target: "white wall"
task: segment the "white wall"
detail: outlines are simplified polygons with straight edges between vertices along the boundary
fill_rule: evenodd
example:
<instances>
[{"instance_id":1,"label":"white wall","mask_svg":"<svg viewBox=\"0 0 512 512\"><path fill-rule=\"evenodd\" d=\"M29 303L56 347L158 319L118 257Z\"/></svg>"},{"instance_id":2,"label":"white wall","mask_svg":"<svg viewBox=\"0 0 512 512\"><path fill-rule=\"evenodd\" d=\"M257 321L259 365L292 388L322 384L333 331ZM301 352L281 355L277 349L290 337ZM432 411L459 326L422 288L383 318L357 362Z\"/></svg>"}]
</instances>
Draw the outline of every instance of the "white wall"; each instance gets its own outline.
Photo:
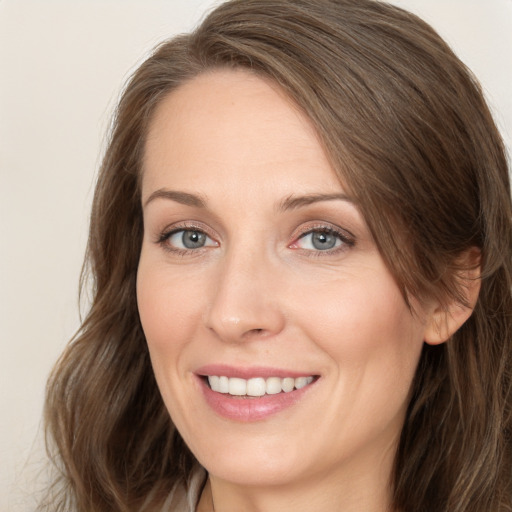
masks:
<instances>
[{"instance_id":1,"label":"white wall","mask_svg":"<svg viewBox=\"0 0 512 512\"><path fill-rule=\"evenodd\" d=\"M39 429L45 381L53 362L78 326L77 285L86 239L89 205L104 134L121 85L134 66L155 43L175 33L190 29L214 0L60 0L0 0L0 333L0 511L27 512L34 510L35 475L44 470L44 457ZM512 141L512 0L394 0L397 4L419 13L439 30L482 81L509 148Z\"/></svg>"}]
</instances>

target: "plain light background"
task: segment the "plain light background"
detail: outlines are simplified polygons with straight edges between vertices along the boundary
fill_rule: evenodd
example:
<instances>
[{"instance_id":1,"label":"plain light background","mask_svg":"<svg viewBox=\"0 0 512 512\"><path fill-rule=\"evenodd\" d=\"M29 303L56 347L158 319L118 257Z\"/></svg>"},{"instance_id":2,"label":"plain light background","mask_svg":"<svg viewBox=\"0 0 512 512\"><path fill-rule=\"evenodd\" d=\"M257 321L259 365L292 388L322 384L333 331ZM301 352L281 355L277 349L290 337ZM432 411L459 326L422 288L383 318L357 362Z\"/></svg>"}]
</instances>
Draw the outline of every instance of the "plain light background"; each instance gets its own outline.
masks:
<instances>
[{"instance_id":1,"label":"plain light background","mask_svg":"<svg viewBox=\"0 0 512 512\"><path fill-rule=\"evenodd\" d=\"M45 478L45 458L40 425L45 383L53 363L79 325L78 306L78 279L86 243L89 209L97 170L110 117L123 83L134 68L156 43L177 33L190 30L210 6L219 3L212 0L0 0L0 393L0 511L29 512L34 510L37 493ZM512 0L395 0L394 3L419 14L434 26L481 81L510 152L512 145Z\"/></svg>"}]
</instances>

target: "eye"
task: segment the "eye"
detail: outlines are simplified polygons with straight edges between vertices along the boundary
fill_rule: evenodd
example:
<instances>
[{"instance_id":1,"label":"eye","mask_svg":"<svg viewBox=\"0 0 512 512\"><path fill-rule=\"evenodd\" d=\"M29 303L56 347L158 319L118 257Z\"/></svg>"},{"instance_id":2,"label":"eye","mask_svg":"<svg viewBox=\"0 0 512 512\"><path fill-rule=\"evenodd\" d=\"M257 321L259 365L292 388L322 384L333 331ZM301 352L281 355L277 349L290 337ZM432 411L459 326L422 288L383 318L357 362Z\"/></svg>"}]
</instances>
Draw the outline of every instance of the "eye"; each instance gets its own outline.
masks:
<instances>
[{"instance_id":1,"label":"eye","mask_svg":"<svg viewBox=\"0 0 512 512\"><path fill-rule=\"evenodd\" d=\"M318 250L322 251L332 249L342 244L342 242L339 235L335 233L322 231L312 231L301 236L297 241L297 246L303 249L310 250Z\"/></svg>"},{"instance_id":2,"label":"eye","mask_svg":"<svg viewBox=\"0 0 512 512\"><path fill-rule=\"evenodd\" d=\"M181 230L174 231L164 236L162 241L173 249L180 250L192 250L210 246L217 246L218 244L202 231L195 229L179 229Z\"/></svg>"},{"instance_id":3,"label":"eye","mask_svg":"<svg viewBox=\"0 0 512 512\"><path fill-rule=\"evenodd\" d=\"M336 251L338 248L342 250L342 246L354 246L354 241L346 235L331 228L319 228L317 229L311 229L301 234L291 246L291 248L300 249L310 251L319 251L323 252L330 251Z\"/></svg>"}]
</instances>

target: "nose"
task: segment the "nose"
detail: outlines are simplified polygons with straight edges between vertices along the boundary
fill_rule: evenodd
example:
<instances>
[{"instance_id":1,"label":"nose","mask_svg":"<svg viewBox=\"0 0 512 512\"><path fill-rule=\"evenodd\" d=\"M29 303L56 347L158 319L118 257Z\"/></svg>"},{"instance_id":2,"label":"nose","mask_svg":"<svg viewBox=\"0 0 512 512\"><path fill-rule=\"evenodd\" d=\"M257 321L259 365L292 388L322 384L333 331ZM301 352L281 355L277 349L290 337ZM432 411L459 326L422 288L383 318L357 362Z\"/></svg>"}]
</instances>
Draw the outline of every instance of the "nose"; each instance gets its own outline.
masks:
<instances>
[{"instance_id":1,"label":"nose","mask_svg":"<svg viewBox=\"0 0 512 512\"><path fill-rule=\"evenodd\" d=\"M285 323L285 316L280 306L281 300L280 287L277 268L263 255L250 250L239 249L225 256L215 270L217 274L209 303L205 313L204 320L206 327L212 331L222 340L228 342L238 342L272 337L283 330Z\"/></svg>"}]
</instances>

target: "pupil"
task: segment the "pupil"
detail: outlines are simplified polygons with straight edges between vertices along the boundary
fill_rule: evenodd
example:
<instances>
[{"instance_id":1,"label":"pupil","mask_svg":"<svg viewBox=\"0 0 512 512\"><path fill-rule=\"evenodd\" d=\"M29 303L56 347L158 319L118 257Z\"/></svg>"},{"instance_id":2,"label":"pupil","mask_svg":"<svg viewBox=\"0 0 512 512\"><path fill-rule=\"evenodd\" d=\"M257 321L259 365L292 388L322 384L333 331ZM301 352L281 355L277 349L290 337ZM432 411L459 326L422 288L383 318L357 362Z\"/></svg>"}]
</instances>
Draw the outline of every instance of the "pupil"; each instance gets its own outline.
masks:
<instances>
[{"instance_id":1,"label":"pupil","mask_svg":"<svg viewBox=\"0 0 512 512\"><path fill-rule=\"evenodd\" d=\"M336 243L336 237L329 233L322 232L318 233L313 233L312 239L312 243L315 249L322 250L326 250L330 249L334 247Z\"/></svg>"},{"instance_id":2,"label":"pupil","mask_svg":"<svg viewBox=\"0 0 512 512\"><path fill-rule=\"evenodd\" d=\"M205 242L205 236L203 233L195 231L184 231L182 238L183 245L187 248L191 249L198 248L203 246Z\"/></svg>"}]
</instances>

